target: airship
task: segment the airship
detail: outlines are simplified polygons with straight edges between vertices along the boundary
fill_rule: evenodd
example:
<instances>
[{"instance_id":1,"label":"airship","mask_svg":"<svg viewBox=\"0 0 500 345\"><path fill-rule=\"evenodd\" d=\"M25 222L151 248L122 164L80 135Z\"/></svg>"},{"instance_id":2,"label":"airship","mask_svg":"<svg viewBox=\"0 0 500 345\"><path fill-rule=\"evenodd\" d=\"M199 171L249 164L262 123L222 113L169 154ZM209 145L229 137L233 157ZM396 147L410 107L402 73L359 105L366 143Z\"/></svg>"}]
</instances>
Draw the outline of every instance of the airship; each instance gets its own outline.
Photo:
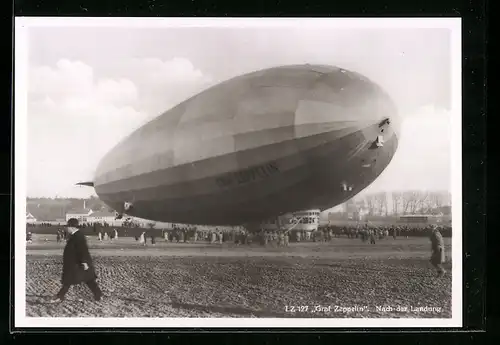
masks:
<instances>
[{"instance_id":1,"label":"airship","mask_svg":"<svg viewBox=\"0 0 500 345\"><path fill-rule=\"evenodd\" d=\"M388 166L397 150L400 124L396 107L388 94L377 84L359 73L334 66L305 64L269 68L238 76L213 86L191 97L132 132L108 152L98 164L93 181L79 184L92 186L101 200L121 214L163 222L212 225L234 225L253 224L294 212L313 209L324 210L345 202L370 185Z\"/></svg>"}]
</instances>

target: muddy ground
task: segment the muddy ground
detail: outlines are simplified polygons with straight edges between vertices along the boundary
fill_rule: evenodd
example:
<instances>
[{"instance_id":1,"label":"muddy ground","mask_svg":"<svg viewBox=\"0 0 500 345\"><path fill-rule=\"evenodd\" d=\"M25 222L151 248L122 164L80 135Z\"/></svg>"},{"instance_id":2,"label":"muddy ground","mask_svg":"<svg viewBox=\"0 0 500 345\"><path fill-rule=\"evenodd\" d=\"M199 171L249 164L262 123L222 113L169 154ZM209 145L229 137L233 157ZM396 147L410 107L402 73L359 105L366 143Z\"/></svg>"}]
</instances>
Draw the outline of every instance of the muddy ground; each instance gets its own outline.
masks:
<instances>
[{"instance_id":1,"label":"muddy ground","mask_svg":"<svg viewBox=\"0 0 500 345\"><path fill-rule=\"evenodd\" d=\"M26 315L36 317L281 317L434 318L451 318L451 263L449 258L445 266L449 274L439 279L429 262L430 244L427 238L383 239L372 245L356 239L338 238L329 243L306 243L292 244L287 248L198 243L193 244L157 242L156 246L142 246L130 239L100 242L93 238L88 239L99 277L98 281L105 295L102 301L94 302L86 285L72 287L63 303L54 305L47 303L60 287L63 243L58 243L50 236L37 236L33 243L27 245ZM451 257L450 239L446 239L447 245L447 258Z\"/></svg>"}]
</instances>

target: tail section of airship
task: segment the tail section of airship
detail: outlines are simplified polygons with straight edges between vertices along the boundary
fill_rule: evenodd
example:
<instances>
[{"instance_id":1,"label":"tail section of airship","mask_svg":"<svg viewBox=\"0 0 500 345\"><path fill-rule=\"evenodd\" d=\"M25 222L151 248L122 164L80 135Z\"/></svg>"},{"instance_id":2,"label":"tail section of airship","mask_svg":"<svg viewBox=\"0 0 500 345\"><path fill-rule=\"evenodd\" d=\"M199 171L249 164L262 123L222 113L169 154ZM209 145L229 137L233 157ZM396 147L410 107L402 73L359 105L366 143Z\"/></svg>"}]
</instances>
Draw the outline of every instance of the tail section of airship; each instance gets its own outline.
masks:
<instances>
[{"instance_id":1,"label":"tail section of airship","mask_svg":"<svg viewBox=\"0 0 500 345\"><path fill-rule=\"evenodd\" d=\"M127 213L146 219L184 223L211 224L239 224L266 219L284 213L313 208L324 209L332 207L352 197L373 182L390 162L397 148L399 123L393 103L380 87L358 74L334 67L302 65L275 68L244 75L219 84L182 103L134 132L107 154L98 167L94 183L97 194L109 205L119 211L126 205L132 205Z\"/></svg>"}]
</instances>

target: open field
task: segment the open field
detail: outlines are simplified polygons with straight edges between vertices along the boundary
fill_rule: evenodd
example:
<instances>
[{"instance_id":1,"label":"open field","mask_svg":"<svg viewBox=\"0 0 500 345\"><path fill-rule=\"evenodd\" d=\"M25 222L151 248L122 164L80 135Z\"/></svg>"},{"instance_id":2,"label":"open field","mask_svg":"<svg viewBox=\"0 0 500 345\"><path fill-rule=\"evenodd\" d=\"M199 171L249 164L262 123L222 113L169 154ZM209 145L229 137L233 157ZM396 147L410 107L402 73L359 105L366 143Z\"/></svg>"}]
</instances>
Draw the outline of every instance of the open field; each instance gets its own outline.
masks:
<instances>
[{"instance_id":1,"label":"open field","mask_svg":"<svg viewBox=\"0 0 500 345\"><path fill-rule=\"evenodd\" d=\"M88 239L99 277L98 281L106 296L101 302L94 302L86 286L72 287L63 303L54 305L46 303L60 288L63 243L57 243L51 235L34 236L34 243L27 245L27 276L26 309L27 316L124 317L358 317L451 318L451 272L443 278L437 278L429 262L430 244L427 238L380 239L374 246L356 239L338 238L329 243L297 243L285 248L198 243L194 244L166 243L160 239L155 246L142 246L129 238L99 243L94 237ZM437 307L441 310L415 312L412 307ZM286 306L308 306L301 312L286 310ZM447 246L447 258L451 257L450 239L444 239ZM393 310L381 310L376 308L391 306ZM446 270L451 271L451 262L446 262ZM407 307L408 311L397 311L398 307Z\"/></svg>"}]
</instances>

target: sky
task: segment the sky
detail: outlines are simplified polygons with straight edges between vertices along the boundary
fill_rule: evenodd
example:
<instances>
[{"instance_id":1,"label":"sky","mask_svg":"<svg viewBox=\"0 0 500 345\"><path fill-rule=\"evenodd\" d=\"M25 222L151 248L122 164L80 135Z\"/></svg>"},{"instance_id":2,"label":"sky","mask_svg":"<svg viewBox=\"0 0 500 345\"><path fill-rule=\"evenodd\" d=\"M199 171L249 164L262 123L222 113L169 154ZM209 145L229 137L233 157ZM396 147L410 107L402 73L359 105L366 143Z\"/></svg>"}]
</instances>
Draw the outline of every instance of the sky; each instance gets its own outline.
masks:
<instances>
[{"instance_id":1,"label":"sky","mask_svg":"<svg viewBox=\"0 0 500 345\"><path fill-rule=\"evenodd\" d=\"M395 102L403 121L399 148L392 162L379 178L362 193L412 189L435 190L451 190L450 165L451 155L451 74L450 31L446 29L333 29L301 27L289 28L271 28L263 26L248 28L195 27L183 28L139 28L41 27L29 29L27 143L28 156L27 193L29 197L87 197L94 194L92 188L74 186L78 181L91 181L98 161L114 144L133 130L192 95L213 84L247 72L285 64L317 63L337 66L363 74L383 87Z\"/></svg>"}]
</instances>

